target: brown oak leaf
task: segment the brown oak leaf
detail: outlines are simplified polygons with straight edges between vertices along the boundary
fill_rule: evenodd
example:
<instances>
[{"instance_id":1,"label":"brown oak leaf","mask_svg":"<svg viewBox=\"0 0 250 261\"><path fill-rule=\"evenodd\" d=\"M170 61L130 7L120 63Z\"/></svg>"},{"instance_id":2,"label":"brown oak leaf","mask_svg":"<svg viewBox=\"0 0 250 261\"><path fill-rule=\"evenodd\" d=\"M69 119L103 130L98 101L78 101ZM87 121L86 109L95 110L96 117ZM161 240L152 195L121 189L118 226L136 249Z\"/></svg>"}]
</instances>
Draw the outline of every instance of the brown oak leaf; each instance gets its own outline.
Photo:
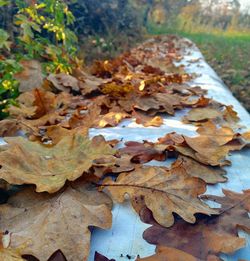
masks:
<instances>
[{"instance_id":1,"label":"brown oak leaf","mask_svg":"<svg viewBox=\"0 0 250 261\"><path fill-rule=\"evenodd\" d=\"M47 191L51 193L58 191L64 184L68 180L72 181L80 177L84 172L88 171L93 164L93 161L106 155L107 156L113 155L115 152L105 141L95 140L95 138L89 140L86 136L78 134L66 136L58 143L52 147L47 147L42 144L30 141L22 137L18 137L6 138L7 145L4 150L0 152L0 163L1 167L0 172L0 177L11 184L35 184L37 192Z\"/></svg>"},{"instance_id":2,"label":"brown oak leaf","mask_svg":"<svg viewBox=\"0 0 250 261\"><path fill-rule=\"evenodd\" d=\"M152 117L138 111L133 111L132 116L135 117L136 121L137 124L141 124L145 127L154 126L154 127L158 127L162 125L163 124L163 120L160 116L156 116Z\"/></svg>"},{"instance_id":3,"label":"brown oak leaf","mask_svg":"<svg viewBox=\"0 0 250 261\"><path fill-rule=\"evenodd\" d=\"M19 128L18 123L18 121L14 119L4 119L6 120L1 120L0 123L0 136L3 137L10 136L14 136L16 135Z\"/></svg>"},{"instance_id":4,"label":"brown oak leaf","mask_svg":"<svg viewBox=\"0 0 250 261\"><path fill-rule=\"evenodd\" d=\"M180 250L164 246L157 246L156 250L156 254L153 255L149 257L141 258L137 258L136 261L178 261L201 261L199 260L193 256Z\"/></svg>"},{"instance_id":5,"label":"brown oak leaf","mask_svg":"<svg viewBox=\"0 0 250 261\"><path fill-rule=\"evenodd\" d=\"M141 167L132 172L120 174L115 182L108 178L106 178L102 184L103 189L112 196L113 200L120 203L124 201L124 195L129 194L136 212L140 212L144 203L152 212L157 222L166 227L171 227L174 223L174 218L173 213L176 213L189 223L195 223L196 220L194 214L199 213L210 215L217 212L209 207L197 198L206 191L206 185L201 179L190 177L182 168L174 168L170 170L158 167Z\"/></svg>"},{"instance_id":6,"label":"brown oak leaf","mask_svg":"<svg viewBox=\"0 0 250 261\"><path fill-rule=\"evenodd\" d=\"M42 86L43 82L43 78L42 67L40 62L36 60L23 60L19 62L22 65L23 69L20 73L15 74L14 76L19 82L19 90L20 92L24 92L32 90L36 88L40 88Z\"/></svg>"},{"instance_id":7,"label":"brown oak leaf","mask_svg":"<svg viewBox=\"0 0 250 261\"><path fill-rule=\"evenodd\" d=\"M97 226L106 229L110 228L112 218L111 211L111 200L104 194L92 189L89 184L80 182L74 184L63 191L52 195L45 193L36 193L30 188L24 190L18 193L9 199L8 203L0 206L0 228L3 232L7 230L10 234L10 243L9 247L20 249L22 255L31 255L36 257L40 260L47 260L57 249L62 249L64 254L68 261L82 261L87 259L89 253L90 237L89 226Z\"/></svg>"},{"instance_id":8,"label":"brown oak leaf","mask_svg":"<svg viewBox=\"0 0 250 261\"><path fill-rule=\"evenodd\" d=\"M226 173L226 171L220 168L216 168L209 166L204 165L188 157L187 157L180 155L176 161L172 164L172 168L175 167L179 167L185 169L186 171L190 176L200 178L209 184L215 184L221 182L226 182L227 180L228 179L224 176Z\"/></svg>"},{"instance_id":9,"label":"brown oak leaf","mask_svg":"<svg viewBox=\"0 0 250 261\"><path fill-rule=\"evenodd\" d=\"M70 75L64 73L61 73L57 74L50 74L47 78L48 82L49 80L57 90L65 92L70 92L71 90L75 91L79 91L80 90L78 80L74 77Z\"/></svg>"},{"instance_id":10,"label":"brown oak leaf","mask_svg":"<svg viewBox=\"0 0 250 261\"><path fill-rule=\"evenodd\" d=\"M125 143L125 147L120 149L119 151L123 156L123 154L127 154L131 156L131 161L135 163L144 163L148 162L152 160L164 161L166 159L166 155L164 151L163 150L159 150L154 148L154 144L147 142L142 143L138 142L134 142L130 141L132 142L127 142Z\"/></svg>"},{"instance_id":11,"label":"brown oak leaf","mask_svg":"<svg viewBox=\"0 0 250 261\"><path fill-rule=\"evenodd\" d=\"M219 258L219 254L222 253L229 254L245 246L245 238L238 238L238 228L250 233L250 220L248 216L248 213L250 209L250 190L246 191L242 194L224 190L224 197L212 196L204 196L203 199L213 200L220 204L219 215L207 216L202 215L198 217L195 225L190 225L179 218L172 227L167 229L161 226L155 222L151 212L147 209L141 212L141 218L147 223L153 224L153 226L149 228L144 232L143 236L145 240L152 244L175 248L184 252L192 255L200 260L211 260L212 256Z\"/></svg>"},{"instance_id":12,"label":"brown oak leaf","mask_svg":"<svg viewBox=\"0 0 250 261\"><path fill-rule=\"evenodd\" d=\"M96 251L95 253L94 260L95 261L116 261L114 259L110 259L101 254Z\"/></svg>"}]
</instances>

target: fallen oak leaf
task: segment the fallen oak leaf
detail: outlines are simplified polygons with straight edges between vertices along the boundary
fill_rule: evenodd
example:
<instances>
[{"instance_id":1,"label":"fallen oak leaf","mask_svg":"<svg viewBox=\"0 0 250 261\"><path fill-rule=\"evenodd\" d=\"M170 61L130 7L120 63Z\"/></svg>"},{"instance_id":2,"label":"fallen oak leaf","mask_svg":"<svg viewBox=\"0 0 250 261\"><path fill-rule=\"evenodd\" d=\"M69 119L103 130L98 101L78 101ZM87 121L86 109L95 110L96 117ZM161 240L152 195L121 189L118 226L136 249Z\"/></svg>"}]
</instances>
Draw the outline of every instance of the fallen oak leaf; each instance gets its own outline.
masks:
<instances>
[{"instance_id":1,"label":"fallen oak leaf","mask_svg":"<svg viewBox=\"0 0 250 261\"><path fill-rule=\"evenodd\" d=\"M208 184L215 184L221 182L226 182L227 180L228 179L224 176L226 173L226 171L220 168L216 168L209 166L204 165L188 157L187 157L180 155L179 156L175 162L171 165L171 168L178 167L185 169L188 175L199 178L203 180Z\"/></svg>"},{"instance_id":2,"label":"fallen oak leaf","mask_svg":"<svg viewBox=\"0 0 250 261\"><path fill-rule=\"evenodd\" d=\"M48 260L49 261L67 261L67 260L62 251L60 250L58 250L52 254Z\"/></svg>"},{"instance_id":3,"label":"fallen oak leaf","mask_svg":"<svg viewBox=\"0 0 250 261\"><path fill-rule=\"evenodd\" d=\"M0 137L13 136L14 136L18 133L17 132L19 129L18 121L15 119L4 119L6 120L1 120L0 123Z\"/></svg>"},{"instance_id":4,"label":"fallen oak leaf","mask_svg":"<svg viewBox=\"0 0 250 261\"><path fill-rule=\"evenodd\" d=\"M14 249L9 249L1 248L0 251L0 260L5 261L25 261L25 259L23 259L18 250Z\"/></svg>"},{"instance_id":5,"label":"fallen oak leaf","mask_svg":"<svg viewBox=\"0 0 250 261\"><path fill-rule=\"evenodd\" d=\"M11 117L17 117L32 118L36 113L37 107L33 104L35 104L35 97L33 91L31 92L27 92L23 93L16 99L17 103L17 106L11 105L8 109L8 113L9 113Z\"/></svg>"},{"instance_id":6,"label":"fallen oak leaf","mask_svg":"<svg viewBox=\"0 0 250 261\"><path fill-rule=\"evenodd\" d=\"M238 228L250 233L250 220L248 216L248 213L250 209L250 190L244 191L244 194L223 190L225 197L209 196L203 196L202 199L213 200L220 204L219 215L209 217L207 216L201 216L197 217L197 221L194 226L186 223L179 219L175 223L171 228L167 229L161 226L155 222L151 212L147 209L141 212L141 217L144 222L154 225L144 232L143 236L146 241L152 244L170 247L178 249L194 256L200 260L209 260L210 255L217 259L221 253L230 254L239 249L245 246L245 238L238 238ZM192 244L195 240L196 244Z\"/></svg>"},{"instance_id":7,"label":"fallen oak leaf","mask_svg":"<svg viewBox=\"0 0 250 261\"><path fill-rule=\"evenodd\" d=\"M122 120L126 118L130 118L131 117L129 114L122 112L110 112L102 116L100 116L96 119L95 119L92 127L98 128L109 127L114 127L118 125Z\"/></svg>"},{"instance_id":8,"label":"fallen oak leaf","mask_svg":"<svg viewBox=\"0 0 250 261\"><path fill-rule=\"evenodd\" d=\"M200 107L205 107L209 105L210 99L208 98L204 98L206 97L202 96L196 99L193 99L193 97L191 96L192 99L188 99L191 97L188 97L187 99L186 97L182 99L182 105L185 105L185 107L189 107L189 106L193 108Z\"/></svg>"},{"instance_id":9,"label":"fallen oak leaf","mask_svg":"<svg viewBox=\"0 0 250 261\"><path fill-rule=\"evenodd\" d=\"M79 81L78 83L79 83L80 90L82 95L89 95L93 93L96 93L100 92L100 88L99 87L101 84L106 83L111 80L105 80L101 78L96 77L86 72L81 70L82 69L77 68L74 73L74 74Z\"/></svg>"},{"instance_id":10,"label":"fallen oak leaf","mask_svg":"<svg viewBox=\"0 0 250 261\"><path fill-rule=\"evenodd\" d=\"M215 166L223 166L228 164L229 163L226 159L227 154L228 156L229 148L225 146L221 146L211 137L204 135L199 135L201 136L192 137L184 136L185 141L190 148L195 151L194 153L196 158L201 162L208 165Z\"/></svg>"},{"instance_id":11,"label":"fallen oak leaf","mask_svg":"<svg viewBox=\"0 0 250 261\"><path fill-rule=\"evenodd\" d=\"M64 254L68 261L82 261L87 259L89 253L90 235L89 226L97 226L106 229L110 228L112 219L111 208L112 202L106 195L95 190L92 190L90 184L80 183L74 183L73 187L69 187L64 190L53 195L46 193L36 193L30 188L24 190L9 199L8 203L0 206L0 212L1 216L0 223L0 229L4 231L8 230L10 233L10 247L17 248L24 245L24 248L20 250L22 255L31 255L36 257L40 260L48 260L52 253L59 249L63 249Z\"/></svg>"},{"instance_id":12,"label":"fallen oak leaf","mask_svg":"<svg viewBox=\"0 0 250 261\"><path fill-rule=\"evenodd\" d=\"M107 156L114 155L115 151L103 140L98 139L98 143L94 137L91 141L84 135L77 134L71 135L65 137L52 147L47 147L41 144L34 142L32 142L22 137L5 138L8 145L6 145L5 150L0 152L0 163L1 167L0 172L0 177L11 184L35 184L37 192L47 191L51 193L58 191L65 184L66 180L72 181L80 177L85 172L89 170L93 164L93 161L106 155Z\"/></svg>"},{"instance_id":13,"label":"fallen oak leaf","mask_svg":"<svg viewBox=\"0 0 250 261\"><path fill-rule=\"evenodd\" d=\"M18 80L19 84L19 90L20 92L24 92L32 90L36 88L40 88L42 86L43 82L43 76L42 67L40 62L36 60L21 60L20 63L23 69L22 71L14 75L14 77Z\"/></svg>"},{"instance_id":14,"label":"fallen oak leaf","mask_svg":"<svg viewBox=\"0 0 250 261\"><path fill-rule=\"evenodd\" d=\"M225 106L225 109L223 115L224 120L228 123L232 125L233 125L239 121L240 119L237 112L233 110L233 106L231 105L227 106Z\"/></svg>"},{"instance_id":15,"label":"fallen oak leaf","mask_svg":"<svg viewBox=\"0 0 250 261\"><path fill-rule=\"evenodd\" d=\"M133 206L139 214L141 210L141 202L137 203L137 199L142 199L143 203L153 212L154 217L158 223L166 227L171 227L174 223L174 218L173 213L176 213L189 223L195 223L196 220L194 214L197 213L202 213L210 215L218 212L208 207L207 205L200 201L198 197L206 191L206 185L202 180L188 176L184 170L179 168L174 168L170 170L158 167L140 167L131 172L120 174L115 182L109 178L104 179L104 180L100 186L106 192L111 195L114 201L121 203L124 201L124 195L129 193Z\"/></svg>"},{"instance_id":16,"label":"fallen oak leaf","mask_svg":"<svg viewBox=\"0 0 250 261\"><path fill-rule=\"evenodd\" d=\"M247 132L246 132L241 135L244 140L249 143L250 143L250 131L249 131Z\"/></svg>"},{"instance_id":17,"label":"fallen oak leaf","mask_svg":"<svg viewBox=\"0 0 250 261\"><path fill-rule=\"evenodd\" d=\"M239 118L237 112L233 110L233 106L228 106L215 102L217 101L211 100L209 105L205 107L198 108L194 108L189 111L187 115L183 117L183 122L186 123L194 123L200 125L205 122L209 121L213 121L221 126L227 127L238 128L241 126L237 125Z\"/></svg>"},{"instance_id":18,"label":"fallen oak leaf","mask_svg":"<svg viewBox=\"0 0 250 261\"><path fill-rule=\"evenodd\" d=\"M55 88L60 91L66 92L70 92L70 90L75 91L79 91L80 89L78 80L74 77L70 75L64 73L60 73L58 74L50 74L47 78L48 81L52 83Z\"/></svg>"},{"instance_id":19,"label":"fallen oak leaf","mask_svg":"<svg viewBox=\"0 0 250 261\"><path fill-rule=\"evenodd\" d=\"M149 111L154 115L159 112L165 112L171 115L174 115L175 111L175 109L179 109L182 108L181 102L181 98L177 95L176 94L160 93L154 93L150 95L151 96L146 95L139 98L135 99L133 108L141 110L145 112L149 112Z\"/></svg>"},{"instance_id":20,"label":"fallen oak leaf","mask_svg":"<svg viewBox=\"0 0 250 261\"><path fill-rule=\"evenodd\" d=\"M153 255L149 257L141 258L137 258L136 261L177 261L175 260L183 261L181 260L190 261L201 261L189 254L177 249L164 246L157 246L155 252L157 252Z\"/></svg>"},{"instance_id":21,"label":"fallen oak leaf","mask_svg":"<svg viewBox=\"0 0 250 261\"><path fill-rule=\"evenodd\" d=\"M37 135L39 136L34 136L32 140L33 141L38 139L42 143L46 141L46 142L51 141L51 145L55 145L56 144L62 139L66 136L78 134L80 134L84 136L88 136L88 129L84 127L78 127L71 130L64 128L59 125L52 125L44 128L43 130L43 134ZM31 137L28 138L31 139Z\"/></svg>"},{"instance_id":22,"label":"fallen oak leaf","mask_svg":"<svg viewBox=\"0 0 250 261\"><path fill-rule=\"evenodd\" d=\"M166 154L164 151L155 149L153 144L146 142L142 143L138 142L125 142L125 147L120 149L119 152L121 155L126 154L131 156L131 162L138 163L146 163L152 160L164 161L166 158Z\"/></svg>"},{"instance_id":23,"label":"fallen oak leaf","mask_svg":"<svg viewBox=\"0 0 250 261\"><path fill-rule=\"evenodd\" d=\"M94 175L100 178L104 176L106 174L118 174L124 172L128 172L134 170L135 166L135 164L131 163L131 156L129 156L125 154L120 157L109 157L106 159L101 159L101 161L95 161L93 167L92 167Z\"/></svg>"},{"instance_id":24,"label":"fallen oak leaf","mask_svg":"<svg viewBox=\"0 0 250 261\"><path fill-rule=\"evenodd\" d=\"M218 118L222 116L220 111L219 110L215 108L202 107L200 108L195 108L191 109L188 113L183 119L184 122L200 122L214 119Z\"/></svg>"},{"instance_id":25,"label":"fallen oak leaf","mask_svg":"<svg viewBox=\"0 0 250 261\"><path fill-rule=\"evenodd\" d=\"M95 261L116 261L114 259L110 259L104 256L96 251L95 253L94 260Z\"/></svg>"},{"instance_id":26,"label":"fallen oak leaf","mask_svg":"<svg viewBox=\"0 0 250 261\"><path fill-rule=\"evenodd\" d=\"M56 251L51 255L47 261L68 261L61 250L58 250ZM41 261L39 260L35 257L31 255L22 255L23 258L28 261Z\"/></svg>"},{"instance_id":27,"label":"fallen oak leaf","mask_svg":"<svg viewBox=\"0 0 250 261\"><path fill-rule=\"evenodd\" d=\"M163 119L159 116L151 117L145 114L138 111L133 111L132 116L136 118L136 122L137 124L141 124L145 127L154 126L154 127L158 127L162 125L163 123Z\"/></svg>"},{"instance_id":28,"label":"fallen oak leaf","mask_svg":"<svg viewBox=\"0 0 250 261\"><path fill-rule=\"evenodd\" d=\"M213 122L209 121L201 125L196 131L201 135L209 136L213 138L220 146L225 144L230 141L235 137L237 136L231 128L227 127L223 127L217 128L215 124Z\"/></svg>"}]
</instances>

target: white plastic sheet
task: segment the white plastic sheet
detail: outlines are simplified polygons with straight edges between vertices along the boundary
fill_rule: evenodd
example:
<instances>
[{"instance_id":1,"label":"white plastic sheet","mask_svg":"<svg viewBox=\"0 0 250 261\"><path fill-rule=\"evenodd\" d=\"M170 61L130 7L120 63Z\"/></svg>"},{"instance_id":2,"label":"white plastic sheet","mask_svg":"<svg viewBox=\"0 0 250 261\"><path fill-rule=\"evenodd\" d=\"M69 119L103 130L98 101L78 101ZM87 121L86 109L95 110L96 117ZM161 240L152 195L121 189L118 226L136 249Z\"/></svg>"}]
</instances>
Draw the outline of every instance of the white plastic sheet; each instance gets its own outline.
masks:
<instances>
[{"instance_id":1,"label":"white plastic sheet","mask_svg":"<svg viewBox=\"0 0 250 261\"><path fill-rule=\"evenodd\" d=\"M111 230L104 230L96 228L93 229L91 240L91 251L88 261L93 261L95 250L109 258L113 258L117 261L131 260L135 260L137 255L144 257L154 254L155 246L147 243L142 237L143 231L150 226L142 223L128 202L120 205L115 204L113 210L113 224ZM250 127L250 115L234 97L215 72L206 62L197 47L194 46L187 50L183 50L183 59L179 64L185 65L186 71L190 73L195 73L200 75L188 84L194 86L198 85L208 90L208 96L224 104L233 105L238 114L241 119L241 124ZM91 137L100 134L104 135L106 139L123 139L123 141L140 141L144 140L155 141L169 132L175 131L181 134L190 135L197 135L195 126L184 124L179 120L187 111L184 110L176 113L175 117L169 116L164 117L164 124L160 128L150 127L146 128L137 124L132 120L127 120L123 122L118 126L114 128L98 129L91 129L90 133ZM246 189L250 188L250 150L242 150L244 151L234 153L229 157L232 162L232 166L224 168L228 171L227 176L229 180L227 183L219 184L212 186L208 186L207 194L222 195L222 188L224 188L239 192ZM250 237L240 231L240 237L246 237L247 241L246 247L238 251L232 255L222 255L223 260L234 261L241 259L250 260ZM163 163L155 162L150 163L154 165L165 164L169 165L168 161ZM197 59L199 62L189 62Z\"/></svg>"}]
</instances>

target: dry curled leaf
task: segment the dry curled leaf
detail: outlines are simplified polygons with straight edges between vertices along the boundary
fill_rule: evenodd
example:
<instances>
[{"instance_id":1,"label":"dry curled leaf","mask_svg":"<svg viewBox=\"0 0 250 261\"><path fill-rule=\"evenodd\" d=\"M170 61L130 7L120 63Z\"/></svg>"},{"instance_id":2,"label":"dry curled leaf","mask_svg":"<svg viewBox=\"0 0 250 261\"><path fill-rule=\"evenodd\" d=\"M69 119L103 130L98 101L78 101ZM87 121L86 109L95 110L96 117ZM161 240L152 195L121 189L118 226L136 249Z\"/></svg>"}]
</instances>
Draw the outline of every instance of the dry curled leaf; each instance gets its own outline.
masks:
<instances>
[{"instance_id":1,"label":"dry curled leaf","mask_svg":"<svg viewBox=\"0 0 250 261\"><path fill-rule=\"evenodd\" d=\"M69 130L58 125L51 125L53 126L49 126L44 129L45 131L44 135L42 135L39 137L41 140L42 141L50 140L52 142L52 146L53 145L57 144L60 140L64 138L65 136L74 135L77 133L83 135L83 136L87 136L88 134L88 129L84 127L78 127L71 130Z\"/></svg>"},{"instance_id":2,"label":"dry curled leaf","mask_svg":"<svg viewBox=\"0 0 250 261\"><path fill-rule=\"evenodd\" d=\"M180 250L164 246L157 246L156 250L156 254L153 255L149 257L141 258L137 258L136 261L178 261L199 261L198 259L191 255L184 252Z\"/></svg>"},{"instance_id":3,"label":"dry curled leaf","mask_svg":"<svg viewBox=\"0 0 250 261\"><path fill-rule=\"evenodd\" d=\"M22 65L23 69L20 73L14 75L14 77L18 80L19 84L19 90L20 92L24 92L29 91L42 86L43 82L43 78L42 67L40 62L36 60L24 60L19 62Z\"/></svg>"},{"instance_id":4,"label":"dry curled leaf","mask_svg":"<svg viewBox=\"0 0 250 261\"><path fill-rule=\"evenodd\" d=\"M123 156L123 154L127 154L131 156L131 161L135 163L144 163L148 162L152 160L164 161L166 159L166 155L164 151L159 150L155 149L153 144L148 142L141 143L139 142L126 142L125 145L125 147L120 149L119 151Z\"/></svg>"},{"instance_id":5,"label":"dry curled leaf","mask_svg":"<svg viewBox=\"0 0 250 261\"><path fill-rule=\"evenodd\" d=\"M190 176L199 178L205 181L206 183L211 184L215 184L221 182L226 182L227 178L225 177L226 171L220 168L216 168L204 165L190 158L183 156L180 155L177 160L172 165L172 167L179 167L184 169Z\"/></svg>"},{"instance_id":6,"label":"dry curled leaf","mask_svg":"<svg viewBox=\"0 0 250 261\"><path fill-rule=\"evenodd\" d=\"M0 123L0 137L13 136L15 136L16 135L19 128L18 123L18 121L14 119L4 119L6 120L1 120Z\"/></svg>"},{"instance_id":7,"label":"dry curled leaf","mask_svg":"<svg viewBox=\"0 0 250 261\"><path fill-rule=\"evenodd\" d=\"M52 254L48 260L49 261L67 261L67 260L62 251L60 250L58 250Z\"/></svg>"},{"instance_id":8,"label":"dry curled leaf","mask_svg":"<svg viewBox=\"0 0 250 261\"><path fill-rule=\"evenodd\" d=\"M132 116L136 118L136 122L137 124L141 124L145 127L154 126L154 127L158 127L162 125L163 123L163 119L159 116L151 117L146 114L138 112L139 111L134 111L132 115Z\"/></svg>"},{"instance_id":9,"label":"dry curled leaf","mask_svg":"<svg viewBox=\"0 0 250 261\"><path fill-rule=\"evenodd\" d=\"M100 116L96 119L94 120L93 127L99 128L108 127L114 127L118 125L123 119L128 118L131 116L126 113L120 112L110 112L102 116Z\"/></svg>"},{"instance_id":10,"label":"dry curled leaf","mask_svg":"<svg viewBox=\"0 0 250 261\"><path fill-rule=\"evenodd\" d=\"M195 158L199 161L205 164L208 164L212 166L219 166L228 165L229 163L226 158L230 149L224 146L221 146L211 137L204 135L199 135L201 136L191 137L184 136L185 141L189 147L190 148L194 151Z\"/></svg>"},{"instance_id":11,"label":"dry curled leaf","mask_svg":"<svg viewBox=\"0 0 250 261\"><path fill-rule=\"evenodd\" d=\"M105 179L102 185L106 192L107 192L112 196L113 200L120 203L124 201L124 195L129 194L133 204L133 206L139 214L141 210L141 205L145 204L153 213L154 218L156 219L158 223L166 227L171 227L174 223L174 218L173 213L176 213L189 223L195 223L196 220L194 214L199 213L210 215L218 212L211 209L198 198L200 194L203 194L206 190L205 184L202 180L188 176L182 168L174 168L170 170L158 167L142 167L128 173L123 173L119 175L116 181L113 181L109 178Z\"/></svg>"},{"instance_id":12,"label":"dry curled leaf","mask_svg":"<svg viewBox=\"0 0 250 261\"><path fill-rule=\"evenodd\" d=\"M104 176L106 174L118 174L124 172L128 172L134 170L135 166L136 165L131 162L131 156L125 155L120 156L122 157L114 157L102 158L94 163L94 166L92 167L94 175L100 178Z\"/></svg>"},{"instance_id":13,"label":"dry curled leaf","mask_svg":"<svg viewBox=\"0 0 250 261\"><path fill-rule=\"evenodd\" d=\"M36 99L34 95L34 94L33 90L32 92L26 92L21 94L16 100L18 104L17 106L11 105L8 109L8 111L11 117L20 117L29 118L33 117L36 113L36 109L35 103Z\"/></svg>"},{"instance_id":14,"label":"dry curled leaf","mask_svg":"<svg viewBox=\"0 0 250 261\"><path fill-rule=\"evenodd\" d=\"M110 259L101 254L96 251L95 253L94 260L95 261L116 261L114 259Z\"/></svg>"},{"instance_id":15,"label":"dry curled leaf","mask_svg":"<svg viewBox=\"0 0 250 261\"><path fill-rule=\"evenodd\" d=\"M239 128L238 124L239 118L237 112L233 110L233 106L228 106L218 103L214 100L210 100L210 104L207 106L199 108L194 108L190 110L186 116L184 116L183 121L186 123L195 123L200 125L204 123L204 122L211 121L216 123L224 127Z\"/></svg>"},{"instance_id":16,"label":"dry curled leaf","mask_svg":"<svg viewBox=\"0 0 250 261\"><path fill-rule=\"evenodd\" d=\"M59 91L70 92L71 90L75 91L79 91L79 85L78 80L74 77L70 75L62 73L58 74L50 74L47 78L47 80L51 82L55 88L59 90Z\"/></svg>"},{"instance_id":17,"label":"dry curled leaf","mask_svg":"<svg viewBox=\"0 0 250 261\"><path fill-rule=\"evenodd\" d=\"M218 109L214 108L210 108L205 107L201 108L197 108L191 109L187 115L186 117L185 115L185 120L189 121L190 122L200 122L208 120L215 119L219 117L221 117L221 113Z\"/></svg>"},{"instance_id":18,"label":"dry curled leaf","mask_svg":"<svg viewBox=\"0 0 250 261\"><path fill-rule=\"evenodd\" d=\"M209 260L210 257L219 258L220 253L229 254L245 246L245 238L238 238L238 228L250 233L250 220L248 216L248 213L250 209L250 191L248 190L241 194L223 190L225 197L211 196L204 196L204 199L213 200L220 204L219 215L214 215L210 217L202 215L198 217L195 225L190 225L179 219L175 223L171 228L164 228L156 223L152 215L148 209L144 209L144 212L141 212L141 217L144 221L153 225L144 232L143 236L149 243L162 246L172 247L192 255L200 260Z\"/></svg>"},{"instance_id":19,"label":"dry curled leaf","mask_svg":"<svg viewBox=\"0 0 250 261\"><path fill-rule=\"evenodd\" d=\"M47 260L57 249L62 249L64 254L68 261L82 261L87 259L89 253L90 237L89 226L97 226L106 229L110 228L112 218L111 211L111 200L104 194L91 189L88 184L82 183L77 183L70 187L66 188L64 191L51 195L47 193L35 193L31 188L23 190L9 199L8 203L0 206L0 229L4 231L8 230L10 234L10 247L17 248L24 246L20 249L21 255L32 255L36 257L40 260Z\"/></svg>"},{"instance_id":20,"label":"dry curled leaf","mask_svg":"<svg viewBox=\"0 0 250 261\"><path fill-rule=\"evenodd\" d=\"M7 146L5 150L0 152L0 163L1 167L0 172L0 177L11 184L35 184L37 192L47 191L51 193L58 191L65 184L66 180L72 181L80 177L84 172L88 171L93 164L93 161L106 155L107 156L113 155L115 152L104 140L100 141L100 138L97 142L95 139L89 140L86 136L78 134L66 136L58 143L52 147L47 147L41 144L34 142L32 142L22 137L6 138Z\"/></svg>"},{"instance_id":21,"label":"dry curled leaf","mask_svg":"<svg viewBox=\"0 0 250 261\"><path fill-rule=\"evenodd\" d=\"M225 127L217 128L215 124L210 121L207 122L202 125L202 126L197 129L197 133L201 134L199 135L204 135L209 136L221 146L232 140L236 135L232 129L228 127Z\"/></svg>"},{"instance_id":22,"label":"dry curled leaf","mask_svg":"<svg viewBox=\"0 0 250 261\"><path fill-rule=\"evenodd\" d=\"M5 261L25 261L25 259L23 259L18 250L14 249L9 249L1 248L0 251L0 260Z\"/></svg>"}]
</instances>

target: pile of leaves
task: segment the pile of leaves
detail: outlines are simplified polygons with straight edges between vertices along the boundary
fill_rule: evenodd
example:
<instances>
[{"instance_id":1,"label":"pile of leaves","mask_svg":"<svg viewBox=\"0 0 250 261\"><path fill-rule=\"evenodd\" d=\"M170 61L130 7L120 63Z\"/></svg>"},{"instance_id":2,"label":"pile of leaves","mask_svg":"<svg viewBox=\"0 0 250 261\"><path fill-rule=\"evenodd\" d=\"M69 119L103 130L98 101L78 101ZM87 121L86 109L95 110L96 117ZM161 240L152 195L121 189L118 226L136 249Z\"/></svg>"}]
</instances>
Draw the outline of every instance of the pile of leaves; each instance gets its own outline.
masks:
<instances>
[{"instance_id":1,"label":"pile of leaves","mask_svg":"<svg viewBox=\"0 0 250 261\"><path fill-rule=\"evenodd\" d=\"M71 74L52 74L42 81L31 60L25 71L18 74L22 93L18 98L18 105L9 106L9 118L0 121L0 135L5 137L6 145L0 147L0 166L1 190L6 199L0 207L0 226L2 241L0 252L0 260L35 260L46 261L59 260L77 261L87 260L89 252L90 231L88 226L95 226L105 229L110 228L112 223L111 211L113 202L121 203L125 200L124 196L128 194L133 207L143 221L153 225L144 234L145 240L158 246L154 256L137 260L174 260L187 258L189 260L219 260L219 253L230 253L244 246L245 240L237 236L237 229L241 228L248 232L250 228L248 215L250 201L248 190L241 194L225 191L225 197L200 196L205 193L207 184L214 184L227 181L226 172L222 167L231 164L227 157L231 151L239 150L249 147L250 132L238 133L239 118L231 106L227 106L205 97L206 92L200 87L189 87L185 82L196 76L185 73L184 67L176 67L173 62L181 60L183 50L190 47L190 42L174 37L162 37L150 40L113 60L96 62L89 68L78 68ZM156 142L127 142L121 146L121 141L115 140L106 141L102 136L88 138L88 129L93 128L114 127L122 123L123 119L130 118L138 124L157 127L164 123L164 117L174 115L176 111L184 109L188 111L182 122L197 125L197 136L191 137L176 133L167 133ZM164 161L168 158L176 159L170 167L154 167L143 164L153 160ZM222 206L218 209L211 208L205 203L206 199L218 201ZM100 254L96 253L95 261L108 260ZM197 241L200 245L190 245L193 240ZM23 136L16 136L18 132Z\"/></svg>"}]
</instances>

